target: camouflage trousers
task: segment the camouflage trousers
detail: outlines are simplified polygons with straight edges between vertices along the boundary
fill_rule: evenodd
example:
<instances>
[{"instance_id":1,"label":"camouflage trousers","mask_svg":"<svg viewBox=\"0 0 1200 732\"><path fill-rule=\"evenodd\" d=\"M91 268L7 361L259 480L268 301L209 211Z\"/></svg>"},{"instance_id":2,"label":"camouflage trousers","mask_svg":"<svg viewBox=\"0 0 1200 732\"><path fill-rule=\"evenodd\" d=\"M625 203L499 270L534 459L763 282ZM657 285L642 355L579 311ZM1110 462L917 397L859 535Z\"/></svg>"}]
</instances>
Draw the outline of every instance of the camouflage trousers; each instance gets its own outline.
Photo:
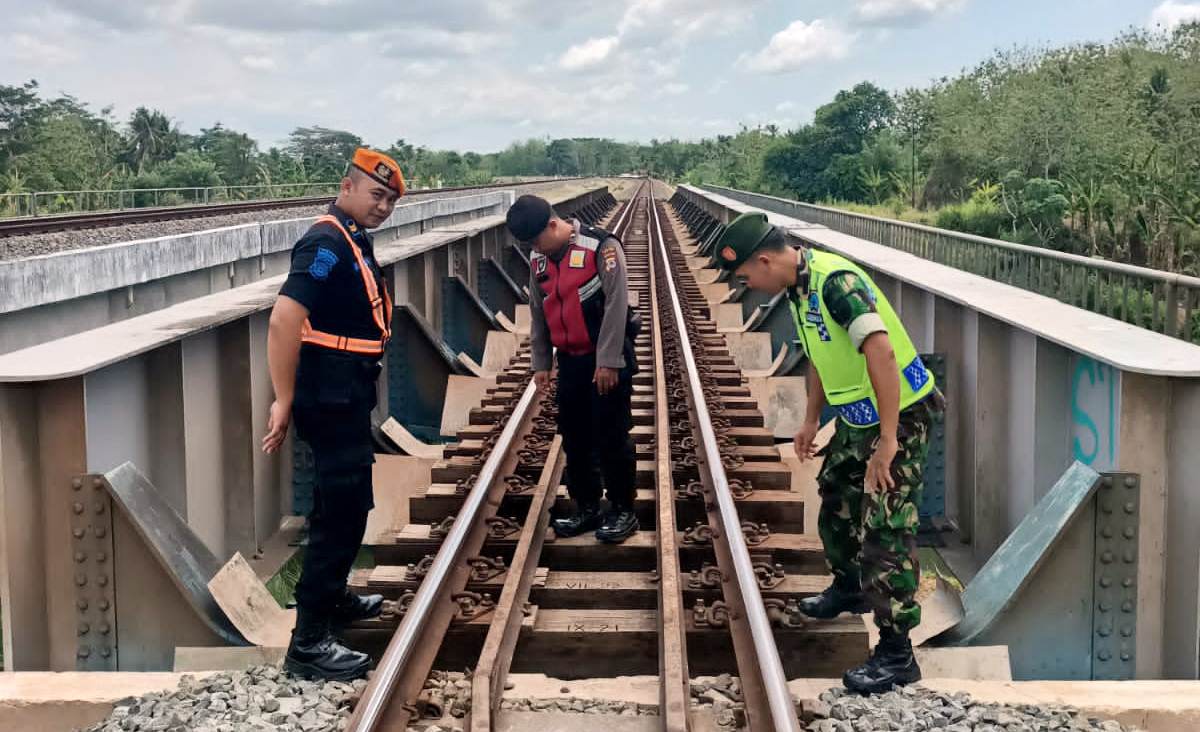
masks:
<instances>
[{"instance_id":1,"label":"camouflage trousers","mask_svg":"<svg viewBox=\"0 0 1200 732\"><path fill-rule=\"evenodd\" d=\"M923 482L923 468L928 450L929 429L936 410L936 395L901 412L897 432L899 449L890 469L895 488L882 492L865 490L866 468L879 434L879 426L863 429L851 427L838 418L834 437L823 451L825 458L817 479L821 498L818 525L828 566L839 586L847 589L860 586L878 626L904 633L920 624L921 610L915 598L921 576L915 542Z\"/></svg>"}]
</instances>

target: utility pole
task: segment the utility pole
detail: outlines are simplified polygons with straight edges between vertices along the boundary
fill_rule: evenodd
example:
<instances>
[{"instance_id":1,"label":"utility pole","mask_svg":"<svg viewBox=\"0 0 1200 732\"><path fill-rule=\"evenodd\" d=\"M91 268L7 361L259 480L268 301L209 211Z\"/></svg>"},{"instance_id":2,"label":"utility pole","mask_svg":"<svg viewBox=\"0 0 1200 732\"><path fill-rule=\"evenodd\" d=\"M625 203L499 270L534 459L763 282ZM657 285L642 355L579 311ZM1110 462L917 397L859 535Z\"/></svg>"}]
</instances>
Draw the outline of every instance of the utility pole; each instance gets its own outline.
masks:
<instances>
[{"instance_id":1,"label":"utility pole","mask_svg":"<svg viewBox=\"0 0 1200 732\"><path fill-rule=\"evenodd\" d=\"M911 133L911 151L910 184L910 193L912 201L911 205L913 209L916 209L916 190L915 186L916 178L916 164L917 160L916 151L916 131L914 126Z\"/></svg>"}]
</instances>

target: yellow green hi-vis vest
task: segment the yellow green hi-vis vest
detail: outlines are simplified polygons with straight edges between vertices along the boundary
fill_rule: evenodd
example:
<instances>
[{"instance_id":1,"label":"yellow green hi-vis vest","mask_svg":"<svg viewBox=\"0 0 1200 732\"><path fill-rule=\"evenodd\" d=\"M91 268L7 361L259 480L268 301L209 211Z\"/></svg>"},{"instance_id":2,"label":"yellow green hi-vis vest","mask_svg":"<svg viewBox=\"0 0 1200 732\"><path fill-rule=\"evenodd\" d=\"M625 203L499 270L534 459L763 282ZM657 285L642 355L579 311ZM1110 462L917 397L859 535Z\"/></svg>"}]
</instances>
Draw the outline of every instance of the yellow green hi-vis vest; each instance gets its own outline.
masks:
<instances>
[{"instance_id":1,"label":"yellow green hi-vis vest","mask_svg":"<svg viewBox=\"0 0 1200 732\"><path fill-rule=\"evenodd\" d=\"M823 286L830 275L840 272L852 272L862 279L885 326L900 369L900 410L905 409L929 395L935 388L934 377L920 358L900 320L888 301L865 272L851 261L836 254L808 249L805 253L810 274L809 286L803 306L798 306L793 298L788 299L796 327L808 357L819 374L828 402L848 425L861 428L873 426L879 422L876 396L869 377L865 356L853 345L848 332L833 320L824 298Z\"/></svg>"}]
</instances>

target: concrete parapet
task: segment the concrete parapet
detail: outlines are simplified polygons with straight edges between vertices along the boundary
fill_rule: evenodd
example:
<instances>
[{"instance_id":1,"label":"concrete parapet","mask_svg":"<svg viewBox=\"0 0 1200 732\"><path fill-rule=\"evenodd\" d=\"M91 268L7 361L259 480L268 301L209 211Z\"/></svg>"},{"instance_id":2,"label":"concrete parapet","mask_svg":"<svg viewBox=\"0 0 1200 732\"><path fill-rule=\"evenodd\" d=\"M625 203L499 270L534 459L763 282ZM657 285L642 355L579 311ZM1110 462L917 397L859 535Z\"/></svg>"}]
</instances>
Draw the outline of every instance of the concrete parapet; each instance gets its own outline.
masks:
<instances>
[{"instance_id":1,"label":"concrete parapet","mask_svg":"<svg viewBox=\"0 0 1200 732\"><path fill-rule=\"evenodd\" d=\"M311 223L313 216L212 229L0 262L0 354L153 311L188 299L236 287L287 271L287 253ZM391 217L375 233L382 244L446 225L459 225L474 218L502 213L513 197L512 191L504 190L416 201L399 205Z\"/></svg>"}]
</instances>

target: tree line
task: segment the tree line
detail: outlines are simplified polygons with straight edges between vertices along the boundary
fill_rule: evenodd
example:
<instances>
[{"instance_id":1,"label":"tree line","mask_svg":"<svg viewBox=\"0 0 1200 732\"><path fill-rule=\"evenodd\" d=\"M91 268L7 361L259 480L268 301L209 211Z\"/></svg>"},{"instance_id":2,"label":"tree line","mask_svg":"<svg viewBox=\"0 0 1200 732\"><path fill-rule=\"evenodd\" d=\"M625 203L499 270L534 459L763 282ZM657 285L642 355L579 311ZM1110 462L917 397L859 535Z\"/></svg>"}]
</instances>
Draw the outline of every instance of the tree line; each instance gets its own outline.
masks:
<instances>
[{"instance_id":1,"label":"tree line","mask_svg":"<svg viewBox=\"0 0 1200 732\"><path fill-rule=\"evenodd\" d=\"M1108 43L1089 43L1049 49L1018 49L998 53L972 69L923 87L890 94L870 84L859 84L818 109L812 123L791 131L764 155L759 189L815 202L828 202L882 215L912 219L975 234L1195 275L1200 272L1200 26L1192 24L1170 33L1131 31Z\"/></svg>"},{"instance_id":2,"label":"tree line","mask_svg":"<svg viewBox=\"0 0 1200 732\"><path fill-rule=\"evenodd\" d=\"M401 139L378 146L400 161L406 175L425 185L471 185L511 176L652 174L670 181L721 184L913 220L982 235L1194 275L1200 266L1200 24L1170 32L1130 31L1108 42L999 51L975 67L918 88L890 92L866 81L842 92L816 110L811 122L787 131L768 124L692 141L669 139L639 143L600 138L528 139L491 154L432 149ZM187 133L163 111L139 107L125 120L116 120L110 108L95 111L69 95L46 99L35 81L0 88L0 193L57 190L284 184L336 181L362 138L353 132L314 126L295 128L284 145L264 149L248 135L218 123Z\"/></svg>"}]
</instances>

